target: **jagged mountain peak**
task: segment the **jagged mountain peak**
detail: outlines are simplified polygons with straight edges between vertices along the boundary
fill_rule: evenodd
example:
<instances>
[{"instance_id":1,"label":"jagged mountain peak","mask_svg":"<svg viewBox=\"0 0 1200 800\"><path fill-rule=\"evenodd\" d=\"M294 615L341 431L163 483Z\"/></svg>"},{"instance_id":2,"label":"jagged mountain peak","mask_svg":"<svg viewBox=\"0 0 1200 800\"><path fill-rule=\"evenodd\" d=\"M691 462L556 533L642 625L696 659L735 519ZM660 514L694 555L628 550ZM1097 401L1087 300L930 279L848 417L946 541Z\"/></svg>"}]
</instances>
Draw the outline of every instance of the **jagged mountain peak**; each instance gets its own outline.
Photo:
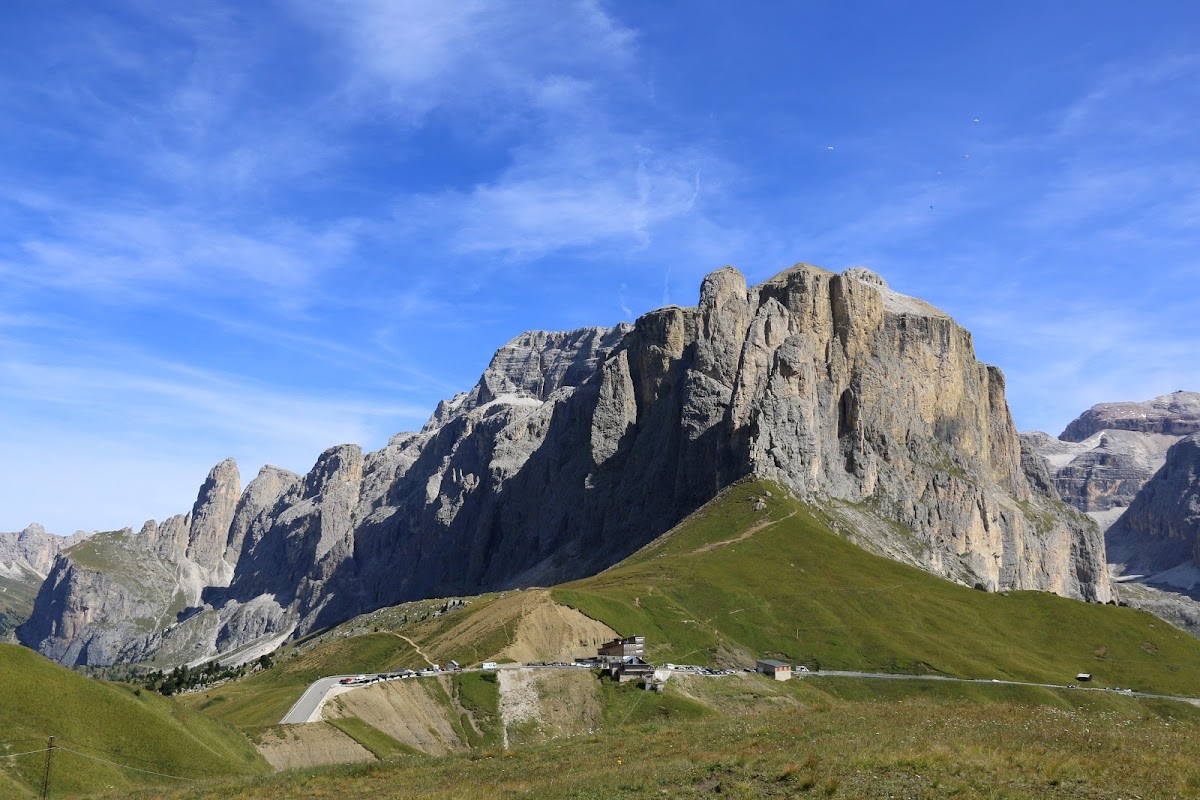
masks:
<instances>
[{"instance_id":1,"label":"jagged mountain peak","mask_svg":"<svg viewBox=\"0 0 1200 800\"><path fill-rule=\"evenodd\" d=\"M354 444L328 449L305 477L265 468L230 504L233 468L220 467L191 514L158 525L157 539L188 543L182 561L157 548L164 586L183 585L184 612L167 614L179 595L153 602L121 583L120 570L60 559L45 586L23 640L64 661L137 659L151 652L182 662L218 655L235 660L241 647L313 630L370 609L420 597L467 594L581 577L605 568L669 528L734 481L756 473L822 505L863 545L958 581L997 589L1035 588L1098 601L1112 597L1097 533L1029 485L999 370L976 361L970 334L933 306L892 291L881 277L859 267L837 274L801 263L754 287L732 266L713 271L702 280L696 307L663 307L616 327L519 334L498 349L475 387L441 403L421 431L395 435L383 449L365 454ZM81 596L98 609L97 582L110 600L104 617L78 617ZM105 615L119 613L140 624L138 637ZM224 537L209 534L211 521L229 519ZM205 536L188 538L203 515Z\"/></svg>"}]
</instances>

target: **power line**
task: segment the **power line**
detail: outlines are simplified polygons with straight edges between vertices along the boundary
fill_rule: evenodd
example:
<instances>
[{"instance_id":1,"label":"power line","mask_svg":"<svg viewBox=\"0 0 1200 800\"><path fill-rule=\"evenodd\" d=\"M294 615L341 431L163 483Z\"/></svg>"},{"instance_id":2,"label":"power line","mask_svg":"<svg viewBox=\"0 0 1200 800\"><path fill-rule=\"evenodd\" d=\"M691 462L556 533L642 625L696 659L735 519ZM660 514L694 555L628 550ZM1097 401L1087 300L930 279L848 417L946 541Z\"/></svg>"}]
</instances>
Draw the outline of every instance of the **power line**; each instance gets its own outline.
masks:
<instances>
[{"instance_id":1,"label":"power line","mask_svg":"<svg viewBox=\"0 0 1200 800\"><path fill-rule=\"evenodd\" d=\"M197 782L198 779L190 778L142 769L111 761L63 747L55 747L54 749L72 753L88 759L107 764L142 773L191 782Z\"/></svg>"},{"instance_id":2,"label":"power line","mask_svg":"<svg viewBox=\"0 0 1200 800\"><path fill-rule=\"evenodd\" d=\"M0 741L0 746L7 745L18 742L38 740L39 741L44 740L46 736L32 736L30 737L26 737L9 740Z\"/></svg>"},{"instance_id":3,"label":"power line","mask_svg":"<svg viewBox=\"0 0 1200 800\"><path fill-rule=\"evenodd\" d=\"M82 747L119 758L130 760L134 760L148 764L162 766L163 762L109 750L70 740L59 738L57 741L69 743L77 747ZM183 768L189 770L202 772L215 775L225 775L226 773L199 767L185 766Z\"/></svg>"},{"instance_id":4,"label":"power line","mask_svg":"<svg viewBox=\"0 0 1200 800\"><path fill-rule=\"evenodd\" d=\"M38 750L24 752L20 753L0 755L0 758L14 758L26 755L47 752L50 748L46 747Z\"/></svg>"}]
</instances>

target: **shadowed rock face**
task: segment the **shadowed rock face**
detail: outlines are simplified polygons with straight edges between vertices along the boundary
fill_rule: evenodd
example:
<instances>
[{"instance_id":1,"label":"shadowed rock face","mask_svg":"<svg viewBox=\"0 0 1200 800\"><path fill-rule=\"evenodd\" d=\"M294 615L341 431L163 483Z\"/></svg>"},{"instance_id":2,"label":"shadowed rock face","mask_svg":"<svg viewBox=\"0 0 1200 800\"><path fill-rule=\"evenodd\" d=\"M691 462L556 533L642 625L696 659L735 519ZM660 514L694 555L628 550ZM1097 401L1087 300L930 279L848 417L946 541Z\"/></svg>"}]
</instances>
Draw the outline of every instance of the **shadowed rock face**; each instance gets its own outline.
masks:
<instances>
[{"instance_id":1,"label":"shadowed rock face","mask_svg":"<svg viewBox=\"0 0 1200 800\"><path fill-rule=\"evenodd\" d=\"M754 288L728 266L704 278L697 308L660 308L630 326L522 334L499 350L473 390L441 403L421 432L396 435L384 449L364 455L355 445L330 448L305 478L268 467L239 496L211 475L192 514L158 526L206 583L185 597L187 609L113 657L124 659L153 649L185 661L227 653L257 637L308 631L380 606L421 597L454 595L562 581L595 573L652 540L732 482L753 472L780 482L846 520L859 543L951 578L997 589L1041 589L1102 602L1111 598L1099 533L1044 491L1031 491L999 371L976 361L970 335L936 308L891 291L880 277L860 268L838 275L807 265L799 265ZM63 646L63 630L80 639L110 623L96 617L81 623L69 552L45 587L22 641L79 661L88 648ZM142 552L164 553L161 530L147 529ZM110 635L106 654L121 649ZM233 565L228 581L219 565Z\"/></svg>"},{"instance_id":2,"label":"shadowed rock face","mask_svg":"<svg viewBox=\"0 0 1200 800\"><path fill-rule=\"evenodd\" d=\"M27 620L32 610L34 597L52 567L59 552L83 540L88 535L80 532L68 537L48 533L41 525L31 524L20 532L0 533L0 640L12 640L17 626Z\"/></svg>"},{"instance_id":3,"label":"shadowed rock face","mask_svg":"<svg viewBox=\"0 0 1200 800\"><path fill-rule=\"evenodd\" d=\"M1192 434L1173 445L1167 453L1164 465L1144 486L1127 510L1108 532L1113 561L1124 565L1127 572L1152 574L1173 568L1188 560L1200 567L1200 434Z\"/></svg>"}]
</instances>

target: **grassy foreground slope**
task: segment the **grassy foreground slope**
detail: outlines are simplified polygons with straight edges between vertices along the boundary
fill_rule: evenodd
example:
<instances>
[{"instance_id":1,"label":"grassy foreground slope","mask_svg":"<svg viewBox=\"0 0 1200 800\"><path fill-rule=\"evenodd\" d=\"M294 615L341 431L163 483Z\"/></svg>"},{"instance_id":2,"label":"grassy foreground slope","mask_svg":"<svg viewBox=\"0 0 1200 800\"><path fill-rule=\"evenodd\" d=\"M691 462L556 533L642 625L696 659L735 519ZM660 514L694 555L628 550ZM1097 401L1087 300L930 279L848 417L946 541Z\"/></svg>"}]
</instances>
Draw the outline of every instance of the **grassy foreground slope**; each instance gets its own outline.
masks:
<instances>
[{"instance_id":1,"label":"grassy foreground slope","mask_svg":"<svg viewBox=\"0 0 1200 800\"><path fill-rule=\"evenodd\" d=\"M184 709L176 703L151 692L85 678L20 646L0 644L0 797L35 796L42 782L46 754L16 755L45 748L48 735L56 736L51 775L52 797L103 789L184 783L153 772L197 781L217 775L248 774L265 771L266 766L246 738L230 726Z\"/></svg>"},{"instance_id":2,"label":"grassy foreground slope","mask_svg":"<svg viewBox=\"0 0 1200 800\"><path fill-rule=\"evenodd\" d=\"M834 678L776 683L760 675L671 680L665 697L694 698L725 710L721 715L642 715L641 708L664 699L631 686L606 687L626 697L635 713L621 725L578 736L504 750L486 750L450 756L397 755L380 764L298 770L206 787L184 787L166 796L180 800L287 800L313 797L389 799L528 798L863 798L1029 798L1200 797L1200 710L1179 702L1138 700L1117 694L996 685L872 681ZM869 696L882 683L885 696Z\"/></svg>"},{"instance_id":3,"label":"grassy foreground slope","mask_svg":"<svg viewBox=\"0 0 1200 800\"><path fill-rule=\"evenodd\" d=\"M626 634L645 634L650 661L687 663L744 663L756 657L771 657L834 669L921 673L1059 683L1072 682L1077 672L1092 672L1098 685L1200 697L1200 641L1136 609L1083 603L1040 592L988 593L959 586L914 568L866 552L831 532L823 515L768 483L749 481L728 490L668 534L620 564L596 576L554 588L552 597Z\"/></svg>"}]
</instances>

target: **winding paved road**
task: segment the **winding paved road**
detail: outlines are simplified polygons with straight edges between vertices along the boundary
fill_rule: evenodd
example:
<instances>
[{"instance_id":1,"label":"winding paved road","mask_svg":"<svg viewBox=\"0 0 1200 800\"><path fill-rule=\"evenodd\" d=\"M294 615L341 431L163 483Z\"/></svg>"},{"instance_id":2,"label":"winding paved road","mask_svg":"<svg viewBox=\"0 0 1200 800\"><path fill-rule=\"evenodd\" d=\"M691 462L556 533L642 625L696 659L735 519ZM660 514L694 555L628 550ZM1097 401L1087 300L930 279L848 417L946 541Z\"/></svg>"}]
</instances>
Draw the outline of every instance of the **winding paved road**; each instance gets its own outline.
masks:
<instances>
[{"instance_id":1,"label":"winding paved road","mask_svg":"<svg viewBox=\"0 0 1200 800\"><path fill-rule=\"evenodd\" d=\"M320 707L330 691L339 685L339 681L347 677L356 677L352 675L336 675L319 679L310 685L281 721L280 724L296 724L314 721Z\"/></svg>"},{"instance_id":2,"label":"winding paved road","mask_svg":"<svg viewBox=\"0 0 1200 800\"><path fill-rule=\"evenodd\" d=\"M1167 695L1102 687L1072 686L1068 685L979 678L971 679L932 675L919 675L829 670L822 670L818 672L795 673L794 678L799 679L830 677L843 677L880 680L935 681L981 684L1026 686L1057 689L1070 689L1074 691L1113 692L1124 696L1185 702L1200 707L1200 698ZM295 724L317 721L319 709L333 690L350 691L363 685L341 687L338 682L342 679L354 675L336 675L319 679L310 686L279 724ZM498 669L534 668L539 669L580 669L572 666L501 664ZM472 667L459 672L478 672L484 670ZM680 675L694 675L699 673L680 671ZM705 676L719 678L723 675Z\"/></svg>"}]
</instances>

